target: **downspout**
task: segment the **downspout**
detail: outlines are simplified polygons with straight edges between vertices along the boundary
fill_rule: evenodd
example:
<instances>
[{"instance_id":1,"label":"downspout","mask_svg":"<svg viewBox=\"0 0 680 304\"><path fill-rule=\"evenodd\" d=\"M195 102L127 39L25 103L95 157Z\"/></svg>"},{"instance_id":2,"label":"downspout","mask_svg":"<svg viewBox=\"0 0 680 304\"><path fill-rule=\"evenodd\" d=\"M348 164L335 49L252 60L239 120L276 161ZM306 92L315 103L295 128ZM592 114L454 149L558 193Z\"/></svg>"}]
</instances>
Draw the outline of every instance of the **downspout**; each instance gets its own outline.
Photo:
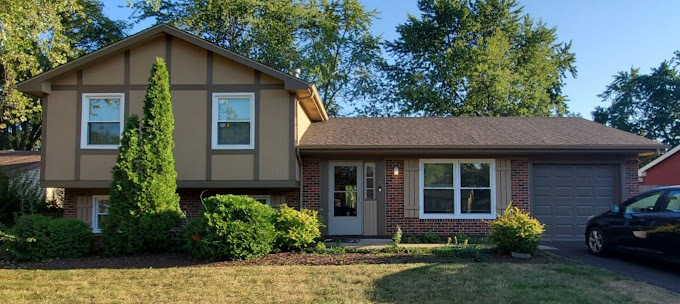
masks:
<instances>
[{"instance_id":1,"label":"downspout","mask_svg":"<svg viewBox=\"0 0 680 304\"><path fill-rule=\"evenodd\" d=\"M304 187L303 180L303 167L300 152L298 148L296 146L295 151L298 163L300 175L300 182L299 201L299 210L302 210L303 200L303 185Z\"/></svg>"}]
</instances>

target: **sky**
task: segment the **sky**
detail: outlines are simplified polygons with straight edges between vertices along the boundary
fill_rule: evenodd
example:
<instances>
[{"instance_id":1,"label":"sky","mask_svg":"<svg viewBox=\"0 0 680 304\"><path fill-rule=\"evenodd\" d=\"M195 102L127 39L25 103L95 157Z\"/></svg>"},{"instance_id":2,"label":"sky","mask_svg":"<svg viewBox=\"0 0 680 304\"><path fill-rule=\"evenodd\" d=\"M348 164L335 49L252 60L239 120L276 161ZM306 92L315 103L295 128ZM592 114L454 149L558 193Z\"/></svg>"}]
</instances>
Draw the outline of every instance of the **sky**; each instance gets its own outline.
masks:
<instances>
[{"instance_id":1,"label":"sky","mask_svg":"<svg viewBox=\"0 0 680 304\"><path fill-rule=\"evenodd\" d=\"M597 106L608 106L597 95L603 92L617 72L628 70L632 67L640 68L642 72L647 73L663 61L672 58L673 52L680 49L680 1L670 0L637 1L629 0L571 0L567 1L545 0L519 0L525 11L535 20L540 19L549 26L557 28L558 42L572 42L572 51L576 54L577 78L567 78L563 91L569 99L567 103L570 111L582 114L584 118L592 119L590 112ZM419 15L416 0L361 0L366 8L378 10L379 19L375 20L372 30L374 34L380 34L386 40L397 39L396 26L405 22L408 14ZM131 9L123 7L126 0L106 0L104 13L114 19L126 19L132 14ZM131 33L135 33L152 25L153 20L148 20L135 25Z\"/></svg>"}]
</instances>

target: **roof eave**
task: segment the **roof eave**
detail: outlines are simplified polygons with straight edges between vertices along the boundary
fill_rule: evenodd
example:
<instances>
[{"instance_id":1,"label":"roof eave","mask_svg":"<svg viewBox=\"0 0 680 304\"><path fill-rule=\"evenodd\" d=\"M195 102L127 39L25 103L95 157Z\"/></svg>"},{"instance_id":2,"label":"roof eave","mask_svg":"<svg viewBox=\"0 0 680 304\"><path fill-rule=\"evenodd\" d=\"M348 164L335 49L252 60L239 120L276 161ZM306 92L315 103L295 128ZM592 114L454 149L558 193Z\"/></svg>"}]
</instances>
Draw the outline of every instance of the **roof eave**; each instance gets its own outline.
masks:
<instances>
[{"instance_id":1,"label":"roof eave","mask_svg":"<svg viewBox=\"0 0 680 304\"><path fill-rule=\"evenodd\" d=\"M644 166L638 170L638 174L639 176L643 176L647 170L655 166L674 154L680 151L680 145L678 145L654 160L648 164Z\"/></svg>"}]
</instances>

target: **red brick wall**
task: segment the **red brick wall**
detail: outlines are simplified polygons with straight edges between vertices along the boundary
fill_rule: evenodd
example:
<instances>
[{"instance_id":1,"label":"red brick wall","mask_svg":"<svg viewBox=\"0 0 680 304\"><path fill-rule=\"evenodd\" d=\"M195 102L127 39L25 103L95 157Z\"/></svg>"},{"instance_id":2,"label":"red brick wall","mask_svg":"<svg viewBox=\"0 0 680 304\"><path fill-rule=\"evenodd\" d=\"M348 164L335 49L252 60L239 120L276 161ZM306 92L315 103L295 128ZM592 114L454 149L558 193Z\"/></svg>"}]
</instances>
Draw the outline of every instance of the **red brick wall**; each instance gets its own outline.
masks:
<instances>
[{"instance_id":1,"label":"red brick wall","mask_svg":"<svg viewBox=\"0 0 680 304\"><path fill-rule=\"evenodd\" d=\"M423 234L428 232L432 232L439 235L451 235L462 233L469 235L483 235L488 234L489 230L487 220L473 219L430 219L408 218L404 218L404 161L401 159L388 159L386 162L385 182L386 234L390 235L395 233L398 224L405 234ZM394 166L398 166L400 174L395 176L393 173Z\"/></svg>"},{"instance_id":2,"label":"red brick wall","mask_svg":"<svg viewBox=\"0 0 680 304\"><path fill-rule=\"evenodd\" d=\"M625 193L626 199L633 197L639 193L638 166L638 162L637 158L630 158L625 160L624 164L625 184Z\"/></svg>"},{"instance_id":3,"label":"red brick wall","mask_svg":"<svg viewBox=\"0 0 680 304\"><path fill-rule=\"evenodd\" d=\"M511 159L511 197L513 206L529 211L530 210L529 169L529 161L526 159Z\"/></svg>"},{"instance_id":4,"label":"red brick wall","mask_svg":"<svg viewBox=\"0 0 680 304\"><path fill-rule=\"evenodd\" d=\"M302 207L308 209L320 211L320 164L319 160L311 159L304 159L302 162L302 175L301 179L302 187Z\"/></svg>"},{"instance_id":5,"label":"red brick wall","mask_svg":"<svg viewBox=\"0 0 680 304\"><path fill-rule=\"evenodd\" d=\"M229 193L233 194L254 195L284 195L286 198L286 204L289 206L299 208L299 191L295 190L286 191L261 189L254 189L237 191L226 189L207 189L203 195L204 198L219 194L225 194ZM200 198L203 189L177 189L180 196L180 207L188 217L195 217L199 215L201 204ZM77 218L77 197L83 195L108 194L108 189L100 190L78 189L65 189L64 198L64 218Z\"/></svg>"},{"instance_id":6,"label":"red brick wall","mask_svg":"<svg viewBox=\"0 0 680 304\"><path fill-rule=\"evenodd\" d=\"M646 176L643 177L642 185L668 186L673 185L680 185L680 153L675 153L649 169L646 172Z\"/></svg>"}]
</instances>

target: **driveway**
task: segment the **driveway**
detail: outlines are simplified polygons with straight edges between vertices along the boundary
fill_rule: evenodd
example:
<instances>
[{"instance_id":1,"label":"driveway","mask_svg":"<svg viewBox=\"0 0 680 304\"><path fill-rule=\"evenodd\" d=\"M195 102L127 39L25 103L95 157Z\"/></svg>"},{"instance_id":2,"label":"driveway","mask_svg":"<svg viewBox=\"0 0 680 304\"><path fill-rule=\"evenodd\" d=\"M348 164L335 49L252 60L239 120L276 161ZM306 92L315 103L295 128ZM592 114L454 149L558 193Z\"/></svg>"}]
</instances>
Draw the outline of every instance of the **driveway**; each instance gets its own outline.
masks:
<instances>
[{"instance_id":1,"label":"driveway","mask_svg":"<svg viewBox=\"0 0 680 304\"><path fill-rule=\"evenodd\" d=\"M594 266L606 269L613 272L668 289L680 294L680 265L653 259L648 257L622 253L614 253L610 256L602 257L595 256L589 253L583 242L545 242L544 245L556 248L556 253L579 261Z\"/></svg>"}]
</instances>

